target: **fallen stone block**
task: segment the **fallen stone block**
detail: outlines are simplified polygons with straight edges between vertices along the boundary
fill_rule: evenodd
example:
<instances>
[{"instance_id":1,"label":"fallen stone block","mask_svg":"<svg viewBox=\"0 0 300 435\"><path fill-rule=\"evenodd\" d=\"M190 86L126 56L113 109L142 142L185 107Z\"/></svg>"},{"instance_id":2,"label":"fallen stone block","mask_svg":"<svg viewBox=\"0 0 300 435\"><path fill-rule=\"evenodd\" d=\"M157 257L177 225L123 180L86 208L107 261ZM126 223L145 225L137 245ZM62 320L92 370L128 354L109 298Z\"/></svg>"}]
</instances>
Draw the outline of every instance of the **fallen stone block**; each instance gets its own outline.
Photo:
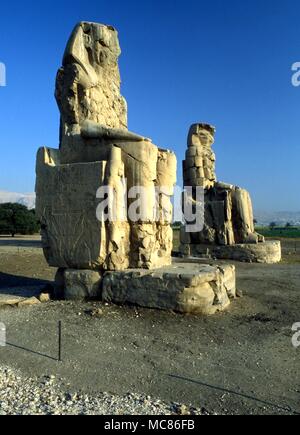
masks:
<instances>
[{"instance_id":1,"label":"fallen stone block","mask_svg":"<svg viewBox=\"0 0 300 435\"><path fill-rule=\"evenodd\" d=\"M48 293L41 293L38 298L41 303L46 303L50 301L51 299L51 295Z\"/></svg>"},{"instance_id":2,"label":"fallen stone block","mask_svg":"<svg viewBox=\"0 0 300 435\"><path fill-rule=\"evenodd\" d=\"M89 270L76 270L68 269L64 271L64 295L65 299L70 300L79 300L92 299L99 298L101 294L101 274L97 272Z\"/></svg>"},{"instance_id":3,"label":"fallen stone block","mask_svg":"<svg viewBox=\"0 0 300 435\"><path fill-rule=\"evenodd\" d=\"M19 308L29 306L38 305L42 303L35 297L33 297L31 298L25 299L19 302L17 305Z\"/></svg>"},{"instance_id":4,"label":"fallen stone block","mask_svg":"<svg viewBox=\"0 0 300 435\"><path fill-rule=\"evenodd\" d=\"M12 306L17 305L20 301L24 300L21 297L9 295L3 294L1 294L0 297L0 307L8 306Z\"/></svg>"}]
</instances>

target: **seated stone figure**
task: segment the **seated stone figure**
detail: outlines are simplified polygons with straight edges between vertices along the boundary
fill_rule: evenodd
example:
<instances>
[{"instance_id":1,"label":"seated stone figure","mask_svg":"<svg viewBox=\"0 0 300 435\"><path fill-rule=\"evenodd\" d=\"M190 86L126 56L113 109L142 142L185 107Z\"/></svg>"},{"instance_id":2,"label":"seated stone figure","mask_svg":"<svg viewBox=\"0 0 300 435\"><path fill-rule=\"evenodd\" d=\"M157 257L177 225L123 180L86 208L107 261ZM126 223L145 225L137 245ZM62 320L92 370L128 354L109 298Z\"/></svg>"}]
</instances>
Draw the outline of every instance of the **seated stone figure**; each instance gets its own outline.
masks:
<instances>
[{"instance_id":1,"label":"seated stone figure","mask_svg":"<svg viewBox=\"0 0 300 435\"><path fill-rule=\"evenodd\" d=\"M127 131L127 103L120 93L120 75L118 65L118 59L121 53L117 32L113 27L83 22L76 26L67 45L63 60L63 67L58 71L56 83L56 97L61 114L61 144L62 158L70 159L66 154L69 145L69 152L74 155L74 160L80 158L76 150L72 149L74 139L78 139L77 135L87 139L91 138L105 141L117 140L135 142L142 142L145 138Z\"/></svg>"},{"instance_id":2,"label":"seated stone figure","mask_svg":"<svg viewBox=\"0 0 300 435\"><path fill-rule=\"evenodd\" d=\"M176 179L176 158L174 153L159 149L146 137L127 131L127 104L120 92L120 77L118 61L121 52L117 32L113 27L94 23L82 22L75 27L66 48L62 65L57 74L55 95L61 114L59 151L41 147L37 159L37 213L41 221L44 252L50 265L62 269L87 269L99 272L106 270L123 270L129 268L145 268L150 269L171 264L172 245L171 209L167 218L163 211L158 219L155 218L156 204L151 195L143 204L142 219L134 221L129 218L119 219L123 206L117 199L117 219L112 222L104 222L95 215L99 202L95 195L101 186L110 186L120 199L122 194L121 187L127 182L127 191L136 186L152 191L163 186L165 195L171 197ZM128 196L125 214L134 203L134 198Z\"/></svg>"},{"instance_id":3,"label":"seated stone figure","mask_svg":"<svg viewBox=\"0 0 300 435\"><path fill-rule=\"evenodd\" d=\"M198 186L204 188L205 195L204 200L204 226L202 232L188 233L183 227L181 237L183 252L187 248L191 250L191 254L203 253L208 246L231 247L238 246L237 254L231 249L222 249L212 250L213 254L221 258L241 259L255 261L262 258L268 262L274 260L279 261L281 256L279 243L271 244L265 244L264 237L257 233L254 228L254 219L251 198L247 191L239 187L217 181L215 170L215 155L211 148L214 143L215 128L207 124L194 124L190 129L188 137L188 148L186 152L186 158L183 162L184 185L192 187ZM260 245L258 249L249 245ZM247 245L243 249L241 245Z\"/></svg>"}]
</instances>

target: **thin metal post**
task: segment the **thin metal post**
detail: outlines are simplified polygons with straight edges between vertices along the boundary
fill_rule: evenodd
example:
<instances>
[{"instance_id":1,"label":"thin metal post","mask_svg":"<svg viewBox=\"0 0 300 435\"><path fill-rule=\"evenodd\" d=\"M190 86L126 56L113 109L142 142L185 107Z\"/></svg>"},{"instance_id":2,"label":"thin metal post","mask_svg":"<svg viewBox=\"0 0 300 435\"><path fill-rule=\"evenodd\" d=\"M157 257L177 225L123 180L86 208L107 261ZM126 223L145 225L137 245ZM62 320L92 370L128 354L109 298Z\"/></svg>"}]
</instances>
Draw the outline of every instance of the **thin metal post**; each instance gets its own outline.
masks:
<instances>
[{"instance_id":1,"label":"thin metal post","mask_svg":"<svg viewBox=\"0 0 300 435\"><path fill-rule=\"evenodd\" d=\"M58 361L61 362L62 360L62 323L60 320L58 323Z\"/></svg>"}]
</instances>

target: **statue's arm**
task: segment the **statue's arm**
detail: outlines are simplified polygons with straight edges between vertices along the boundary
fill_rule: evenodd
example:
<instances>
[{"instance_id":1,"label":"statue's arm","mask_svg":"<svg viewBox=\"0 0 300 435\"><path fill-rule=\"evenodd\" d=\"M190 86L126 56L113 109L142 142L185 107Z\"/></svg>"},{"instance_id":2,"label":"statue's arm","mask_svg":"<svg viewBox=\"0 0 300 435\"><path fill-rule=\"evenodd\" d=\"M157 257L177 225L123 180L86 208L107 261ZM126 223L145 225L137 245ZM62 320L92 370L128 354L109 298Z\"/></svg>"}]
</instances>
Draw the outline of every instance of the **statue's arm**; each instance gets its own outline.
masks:
<instances>
[{"instance_id":1,"label":"statue's arm","mask_svg":"<svg viewBox=\"0 0 300 435\"><path fill-rule=\"evenodd\" d=\"M86 120L81 126L81 134L84 138L97 139L114 140L138 142L145 141L152 141L149 139L132 132L126 130L114 128L110 128L89 120Z\"/></svg>"}]
</instances>

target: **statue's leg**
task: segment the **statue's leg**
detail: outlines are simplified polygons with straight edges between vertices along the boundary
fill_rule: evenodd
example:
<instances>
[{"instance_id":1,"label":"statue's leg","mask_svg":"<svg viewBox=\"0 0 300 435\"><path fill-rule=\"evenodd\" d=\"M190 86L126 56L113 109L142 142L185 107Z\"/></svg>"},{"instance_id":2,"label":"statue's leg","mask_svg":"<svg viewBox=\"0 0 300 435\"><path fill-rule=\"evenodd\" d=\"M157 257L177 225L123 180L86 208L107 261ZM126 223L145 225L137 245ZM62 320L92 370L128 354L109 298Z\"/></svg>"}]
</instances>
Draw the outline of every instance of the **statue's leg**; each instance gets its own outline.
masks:
<instances>
[{"instance_id":1,"label":"statue's leg","mask_svg":"<svg viewBox=\"0 0 300 435\"><path fill-rule=\"evenodd\" d=\"M233 204L233 216L234 222L233 227L235 228L236 238L237 238L236 243L259 243L259 235L255 232L252 202L249 193L245 190L235 186L232 192Z\"/></svg>"}]
</instances>

